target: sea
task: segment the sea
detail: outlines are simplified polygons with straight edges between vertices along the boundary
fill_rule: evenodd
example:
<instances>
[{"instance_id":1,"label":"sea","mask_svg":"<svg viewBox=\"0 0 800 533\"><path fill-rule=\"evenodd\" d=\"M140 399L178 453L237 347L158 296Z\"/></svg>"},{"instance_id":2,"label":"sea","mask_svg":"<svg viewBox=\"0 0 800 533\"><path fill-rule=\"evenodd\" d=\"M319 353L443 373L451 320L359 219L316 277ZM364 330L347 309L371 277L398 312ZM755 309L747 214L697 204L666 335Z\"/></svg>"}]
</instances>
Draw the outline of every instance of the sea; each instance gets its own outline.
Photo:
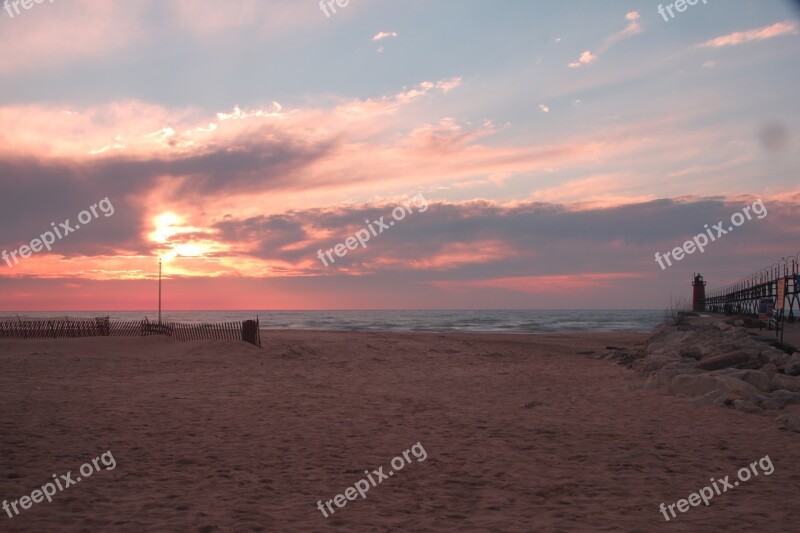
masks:
<instances>
[{"instance_id":1,"label":"sea","mask_svg":"<svg viewBox=\"0 0 800 533\"><path fill-rule=\"evenodd\" d=\"M544 333L561 332L648 332L664 320L664 310L344 310L322 311L227 311L167 311L162 313L162 320L196 324L242 321L259 317L261 329L304 330L430 332ZM0 312L0 317L109 317L113 320L135 321L146 319L153 321L158 319L158 314L151 311L80 311L28 312Z\"/></svg>"}]
</instances>

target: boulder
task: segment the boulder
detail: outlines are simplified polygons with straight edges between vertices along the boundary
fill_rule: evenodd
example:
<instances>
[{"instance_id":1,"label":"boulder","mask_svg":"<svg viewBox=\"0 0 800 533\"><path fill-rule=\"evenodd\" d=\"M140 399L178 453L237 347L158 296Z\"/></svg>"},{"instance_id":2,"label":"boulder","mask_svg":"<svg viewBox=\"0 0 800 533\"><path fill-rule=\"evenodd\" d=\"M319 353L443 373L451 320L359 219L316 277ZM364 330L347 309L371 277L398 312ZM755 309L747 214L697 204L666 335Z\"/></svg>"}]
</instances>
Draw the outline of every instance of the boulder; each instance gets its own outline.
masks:
<instances>
[{"instance_id":1,"label":"boulder","mask_svg":"<svg viewBox=\"0 0 800 533\"><path fill-rule=\"evenodd\" d=\"M721 369L713 371L708 372L708 375L715 376L723 376L735 374L739 372L740 372L740 370L735 368L723 368L725 369Z\"/></svg>"},{"instance_id":2,"label":"boulder","mask_svg":"<svg viewBox=\"0 0 800 533\"><path fill-rule=\"evenodd\" d=\"M743 350L741 350L713 356L702 359L696 367L705 370L716 370L749 363L751 360L752 356L750 352Z\"/></svg>"},{"instance_id":3,"label":"boulder","mask_svg":"<svg viewBox=\"0 0 800 533\"><path fill-rule=\"evenodd\" d=\"M800 392L800 377L789 376L784 374L777 373L772 375L772 383L775 389L781 389L796 392Z\"/></svg>"},{"instance_id":4,"label":"boulder","mask_svg":"<svg viewBox=\"0 0 800 533\"><path fill-rule=\"evenodd\" d=\"M703 358L719 354L720 353L719 343L715 341L711 341L703 344L700 348Z\"/></svg>"},{"instance_id":5,"label":"boulder","mask_svg":"<svg viewBox=\"0 0 800 533\"><path fill-rule=\"evenodd\" d=\"M666 351L672 349L673 344L665 342L653 342L648 344L646 348L646 354L651 355L661 354Z\"/></svg>"},{"instance_id":6,"label":"boulder","mask_svg":"<svg viewBox=\"0 0 800 533\"><path fill-rule=\"evenodd\" d=\"M792 376L800 376L800 353L795 352L788 361L785 366L785 374Z\"/></svg>"},{"instance_id":7,"label":"boulder","mask_svg":"<svg viewBox=\"0 0 800 533\"><path fill-rule=\"evenodd\" d=\"M758 402L761 408L767 410L779 410L791 404L800 404L800 394L784 390L776 390L765 399Z\"/></svg>"},{"instance_id":8,"label":"boulder","mask_svg":"<svg viewBox=\"0 0 800 533\"><path fill-rule=\"evenodd\" d=\"M800 414L793 413L791 414L784 414L779 416L776 420L780 429L796 432L800 433Z\"/></svg>"},{"instance_id":9,"label":"boulder","mask_svg":"<svg viewBox=\"0 0 800 533\"><path fill-rule=\"evenodd\" d=\"M733 328L728 324L724 322L717 322L711 325L714 327L718 330L724 332L729 330Z\"/></svg>"},{"instance_id":10,"label":"boulder","mask_svg":"<svg viewBox=\"0 0 800 533\"><path fill-rule=\"evenodd\" d=\"M656 340L652 338L649 341L645 350L647 354L661 354L673 352L677 353L681 346L694 336L694 332L675 332L670 335L661 337Z\"/></svg>"},{"instance_id":11,"label":"boulder","mask_svg":"<svg viewBox=\"0 0 800 533\"><path fill-rule=\"evenodd\" d=\"M772 348L768 349L760 352L758 357L759 361L763 364L773 364L779 367L783 367L787 363L789 358L787 354L782 351Z\"/></svg>"},{"instance_id":12,"label":"boulder","mask_svg":"<svg viewBox=\"0 0 800 533\"><path fill-rule=\"evenodd\" d=\"M749 414L758 414L764 411L759 407L750 402L743 400L737 400L739 399L733 401L733 407L736 409Z\"/></svg>"},{"instance_id":13,"label":"boulder","mask_svg":"<svg viewBox=\"0 0 800 533\"><path fill-rule=\"evenodd\" d=\"M722 406L731 401L735 401L729 392L721 390L713 390L705 394L697 396L686 401L693 405L709 405Z\"/></svg>"},{"instance_id":14,"label":"boulder","mask_svg":"<svg viewBox=\"0 0 800 533\"><path fill-rule=\"evenodd\" d=\"M731 330L731 334L736 337L747 337L750 335L749 334L745 328L741 327L736 327Z\"/></svg>"},{"instance_id":15,"label":"boulder","mask_svg":"<svg viewBox=\"0 0 800 533\"><path fill-rule=\"evenodd\" d=\"M686 374L703 374L704 371L695 368L691 368L683 366L672 366L675 365L681 365L681 363L673 363L658 370L648 378L648 388L655 388L669 385L675 376Z\"/></svg>"},{"instance_id":16,"label":"boulder","mask_svg":"<svg viewBox=\"0 0 800 533\"><path fill-rule=\"evenodd\" d=\"M677 328L666 323L663 323L655 328L650 336L648 340L648 345L651 343L661 342L668 337L674 334L677 330Z\"/></svg>"},{"instance_id":17,"label":"boulder","mask_svg":"<svg viewBox=\"0 0 800 533\"><path fill-rule=\"evenodd\" d=\"M745 322L742 320L735 320L734 322L734 326L737 327L745 327Z\"/></svg>"},{"instance_id":18,"label":"boulder","mask_svg":"<svg viewBox=\"0 0 800 533\"><path fill-rule=\"evenodd\" d=\"M760 372L764 373L772 378L773 375L777 373L778 369L777 368L774 364L769 363L764 365L760 368ZM782 387L777 387L780 388Z\"/></svg>"},{"instance_id":19,"label":"boulder","mask_svg":"<svg viewBox=\"0 0 800 533\"><path fill-rule=\"evenodd\" d=\"M642 375L647 375L665 366L670 363L680 361L680 357L676 356L656 354L652 354L642 359L636 360L633 364L633 368Z\"/></svg>"},{"instance_id":20,"label":"boulder","mask_svg":"<svg viewBox=\"0 0 800 533\"><path fill-rule=\"evenodd\" d=\"M691 345L687 346L681 346L678 351L678 354L683 358L689 358L693 359L698 360L702 358L704 354L701 346L695 345Z\"/></svg>"},{"instance_id":21,"label":"boulder","mask_svg":"<svg viewBox=\"0 0 800 533\"><path fill-rule=\"evenodd\" d=\"M741 380L752 385L760 391L770 393L776 388L773 384L770 376L763 372L754 370L736 370L728 375Z\"/></svg>"},{"instance_id":22,"label":"boulder","mask_svg":"<svg viewBox=\"0 0 800 533\"><path fill-rule=\"evenodd\" d=\"M713 376L705 374L682 374L673 378L670 386L673 393L677 395L690 396L701 396L710 392L717 390L737 393L737 398L747 400L757 397L758 391L754 386L741 380L727 376Z\"/></svg>"}]
</instances>

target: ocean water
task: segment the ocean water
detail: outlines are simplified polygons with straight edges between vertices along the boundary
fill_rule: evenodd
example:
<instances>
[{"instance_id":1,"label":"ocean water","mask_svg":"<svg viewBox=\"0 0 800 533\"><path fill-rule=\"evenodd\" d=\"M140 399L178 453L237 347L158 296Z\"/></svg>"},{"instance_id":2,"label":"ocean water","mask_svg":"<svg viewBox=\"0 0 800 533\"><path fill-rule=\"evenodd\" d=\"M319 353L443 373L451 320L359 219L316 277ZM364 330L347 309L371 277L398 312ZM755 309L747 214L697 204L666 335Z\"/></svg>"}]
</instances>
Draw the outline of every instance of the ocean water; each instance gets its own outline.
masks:
<instances>
[{"instance_id":1,"label":"ocean water","mask_svg":"<svg viewBox=\"0 0 800 533\"><path fill-rule=\"evenodd\" d=\"M649 331L663 320L664 310L358 310L338 310L334 311L170 311L162 313L162 320L192 323L210 323L247 320L259 317L262 329L322 330L357 331L467 332L519 333ZM23 312L19 316L61 316L86 317L109 316L113 320L141 320L146 317L153 322L158 314L151 311L61 311L57 312ZM0 312L0 316L14 316L18 313Z\"/></svg>"}]
</instances>

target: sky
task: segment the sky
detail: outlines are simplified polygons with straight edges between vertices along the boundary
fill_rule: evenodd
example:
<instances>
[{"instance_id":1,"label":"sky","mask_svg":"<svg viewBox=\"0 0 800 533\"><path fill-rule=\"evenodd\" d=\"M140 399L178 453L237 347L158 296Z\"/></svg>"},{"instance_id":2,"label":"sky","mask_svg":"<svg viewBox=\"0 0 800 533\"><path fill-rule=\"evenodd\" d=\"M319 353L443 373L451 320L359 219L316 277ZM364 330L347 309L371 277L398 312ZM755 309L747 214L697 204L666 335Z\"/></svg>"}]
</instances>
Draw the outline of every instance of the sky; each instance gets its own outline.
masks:
<instances>
[{"instance_id":1,"label":"sky","mask_svg":"<svg viewBox=\"0 0 800 533\"><path fill-rule=\"evenodd\" d=\"M0 311L57 310L151 310L157 306L158 260L163 258L164 309L298 309L665 308L671 297L690 296L693 274L700 271L713 290L800 251L800 100L800 3L786 0L699 0L695 5L634 1L353 0L320 4L313 0L61 0L25 3L7 2L0 13L0 276ZM701 234L713 236L702 252L673 252ZM672 250L672 261L656 260Z\"/></svg>"}]
</instances>

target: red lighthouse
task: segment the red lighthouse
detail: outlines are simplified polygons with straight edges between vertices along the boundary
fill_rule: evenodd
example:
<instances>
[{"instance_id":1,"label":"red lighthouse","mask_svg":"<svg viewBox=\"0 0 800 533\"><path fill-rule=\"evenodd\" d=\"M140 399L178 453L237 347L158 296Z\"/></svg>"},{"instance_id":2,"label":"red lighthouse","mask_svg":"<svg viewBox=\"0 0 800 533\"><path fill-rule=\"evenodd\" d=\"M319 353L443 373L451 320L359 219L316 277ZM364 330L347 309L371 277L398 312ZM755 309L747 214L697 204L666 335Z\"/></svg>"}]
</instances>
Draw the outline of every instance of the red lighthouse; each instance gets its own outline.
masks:
<instances>
[{"instance_id":1,"label":"red lighthouse","mask_svg":"<svg viewBox=\"0 0 800 533\"><path fill-rule=\"evenodd\" d=\"M695 274L693 284L692 282L693 290L693 294L692 307L694 312L705 312L705 287L706 283L700 274Z\"/></svg>"}]
</instances>

